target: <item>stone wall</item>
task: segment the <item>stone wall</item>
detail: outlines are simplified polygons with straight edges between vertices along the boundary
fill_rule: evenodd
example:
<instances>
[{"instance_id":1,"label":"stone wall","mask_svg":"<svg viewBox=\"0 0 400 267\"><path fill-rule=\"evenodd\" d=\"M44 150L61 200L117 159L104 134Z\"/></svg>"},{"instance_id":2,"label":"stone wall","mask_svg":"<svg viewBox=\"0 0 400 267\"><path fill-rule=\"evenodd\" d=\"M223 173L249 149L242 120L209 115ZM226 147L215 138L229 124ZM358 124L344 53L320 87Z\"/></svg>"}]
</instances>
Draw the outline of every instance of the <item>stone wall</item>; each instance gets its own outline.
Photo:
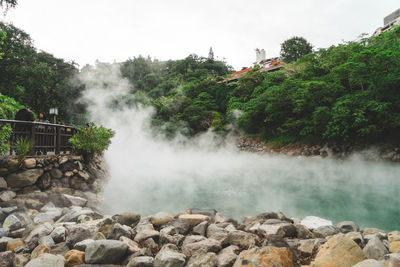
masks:
<instances>
[{"instance_id":1,"label":"stone wall","mask_svg":"<svg viewBox=\"0 0 400 267\"><path fill-rule=\"evenodd\" d=\"M35 192L54 192L73 195L77 192L83 192L99 193L106 178L106 171L103 165L102 158L98 156L93 158L90 162L86 163L81 156L72 155L40 156L27 158L21 162L14 158L4 158L0 159L0 205L6 202L10 205L10 201L17 195L23 195Z\"/></svg>"}]
</instances>

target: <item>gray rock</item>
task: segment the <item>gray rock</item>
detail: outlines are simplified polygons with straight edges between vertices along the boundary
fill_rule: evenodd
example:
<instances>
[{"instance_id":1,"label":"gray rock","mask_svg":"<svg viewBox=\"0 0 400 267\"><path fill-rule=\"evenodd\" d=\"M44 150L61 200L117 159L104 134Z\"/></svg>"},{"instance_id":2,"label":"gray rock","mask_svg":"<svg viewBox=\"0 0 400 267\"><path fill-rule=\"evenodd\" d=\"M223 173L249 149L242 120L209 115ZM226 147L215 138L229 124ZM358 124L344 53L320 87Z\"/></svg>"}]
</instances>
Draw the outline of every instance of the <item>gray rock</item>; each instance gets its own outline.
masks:
<instances>
[{"instance_id":1,"label":"gray rock","mask_svg":"<svg viewBox=\"0 0 400 267\"><path fill-rule=\"evenodd\" d=\"M123 213L114 215L112 218L118 223L132 227L136 226L140 220L141 217L140 214L133 212L125 212Z\"/></svg>"},{"instance_id":2,"label":"gray rock","mask_svg":"<svg viewBox=\"0 0 400 267\"><path fill-rule=\"evenodd\" d=\"M186 235L189 231L191 227L187 221L180 219L175 219L171 221L164 225L163 224L163 228L171 226L174 227L179 234Z\"/></svg>"},{"instance_id":3,"label":"gray rock","mask_svg":"<svg viewBox=\"0 0 400 267\"><path fill-rule=\"evenodd\" d=\"M335 235L335 234L339 233L339 229L333 226L322 226L313 230L313 232L316 236L317 237L325 238L329 236Z\"/></svg>"},{"instance_id":4,"label":"gray rock","mask_svg":"<svg viewBox=\"0 0 400 267\"><path fill-rule=\"evenodd\" d=\"M193 228L193 233L198 234L204 236L206 235L207 225L208 227L208 221L205 221L197 225Z\"/></svg>"},{"instance_id":5,"label":"gray rock","mask_svg":"<svg viewBox=\"0 0 400 267\"><path fill-rule=\"evenodd\" d=\"M158 227L166 223L167 223L173 219L173 216L170 214L166 212L158 212L158 213L152 216L151 218L151 222L154 226Z\"/></svg>"},{"instance_id":6,"label":"gray rock","mask_svg":"<svg viewBox=\"0 0 400 267\"><path fill-rule=\"evenodd\" d=\"M306 258L307 257L311 256L314 252L316 248L315 240L311 239L306 239L308 240L301 240L299 241L299 245L297 246L297 250L300 255L301 256Z\"/></svg>"},{"instance_id":7,"label":"gray rock","mask_svg":"<svg viewBox=\"0 0 400 267\"><path fill-rule=\"evenodd\" d=\"M63 196L67 198L71 203L71 205L78 206L82 206L82 207L86 205L87 201L86 199L79 197L66 194L63 194Z\"/></svg>"},{"instance_id":8,"label":"gray rock","mask_svg":"<svg viewBox=\"0 0 400 267\"><path fill-rule=\"evenodd\" d=\"M8 235L10 231L8 228L0 228L0 238L8 236Z\"/></svg>"},{"instance_id":9,"label":"gray rock","mask_svg":"<svg viewBox=\"0 0 400 267\"><path fill-rule=\"evenodd\" d=\"M51 177L54 179L60 179L63 175L63 174L59 169L55 168L53 168L50 172Z\"/></svg>"},{"instance_id":10,"label":"gray rock","mask_svg":"<svg viewBox=\"0 0 400 267\"><path fill-rule=\"evenodd\" d=\"M35 216L33 220L35 224L37 224L45 222L53 222L59 218L62 214L62 210L59 208L52 208L43 213L40 213Z\"/></svg>"},{"instance_id":11,"label":"gray rock","mask_svg":"<svg viewBox=\"0 0 400 267\"><path fill-rule=\"evenodd\" d=\"M303 218L300 223L309 229L312 230L322 226L333 226L332 221L324 219L319 217L313 216L308 216L304 218Z\"/></svg>"},{"instance_id":12,"label":"gray rock","mask_svg":"<svg viewBox=\"0 0 400 267\"><path fill-rule=\"evenodd\" d=\"M87 246L95 241L96 240L90 239L86 239L84 240L79 242L74 245L74 249L82 251L85 251Z\"/></svg>"},{"instance_id":13,"label":"gray rock","mask_svg":"<svg viewBox=\"0 0 400 267\"><path fill-rule=\"evenodd\" d=\"M187 266L188 267L216 267L218 263L217 257L215 253L211 252L206 252L205 250L201 249L197 250L189 260Z\"/></svg>"},{"instance_id":14,"label":"gray rock","mask_svg":"<svg viewBox=\"0 0 400 267\"><path fill-rule=\"evenodd\" d=\"M378 261L373 259L369 259L358 263L357 264L352 266L353 267L384 267L384 265L383 261Z\"/></svg>"},{"instance_id":15,"label":"gray rock","mask_svg":"<svg viewBox=\"0 0 400 267\"><path fill-rule=\"evenodd\" d=\"M27 265L24 267L64 267L64 263L65 261L63 256L58 255L54 255L47 253L42 253L44 254L40 254L38 258L33 259L29 261Z\"/></svg>"},{"instance_id":16,"label":"gray rock","mask_svg":"<svg viewBox=\"0 0 400 267\"><path fill-rule=\"evenodd\" d=\"M183 254L171 249L167 247L163 247L158 253L155 258L154 263L154 267L184 267L185 265L186 260L186 256Z\"/></svg>"},{"instance_id":17,"label":"gray rock","mask_svg":"<svg viewBox=\"0 0 400 267\"><path fill-rule=\"evenodd\" d=\"M212 238L207 239L201 236L187 236L184 241L182 247L182 252L188 257L192 256L194 252L198 250L199 249L203 249L207 252L213 252L218 253L221 249L221 242L218 241ZM195 239L192 237L202 237L202 239Z\"/></svg>"},{"instance_id":18,"label":"gray rock","mask_svg":"<svg viewBox=\"0 0 400 267\"><path fill-rule=\"evenodd\" d=\"M138 256L140 257L135 257L130 260L126 267L153 267L154 263L154 259L153 257L145 256Z\"/></svg>"},{"instance_id":19,"label":"gray rock","mask_svg":"<svg viewBox=\"0 0 400 267\"><path fill-rule=\"evenodd\" d=\"M0 201L5 202L12 200L14 197L15 199L16 193L12 191L2 191L4 192L0 192Z\"/></svg>"},{"instance_id":20,"label":"gray rock","mask_svg":"<svg viewBox=\"0 0 400 267\"><path fill-rule=\"evenodd\" d=\"M297 238L302 239L310 239L315 237L315 236L308 228L303 225L299 224L295 224L297 234Z\"/></svg>"},{"instance_id":21,"label":"gray rock","mask_svg":"<svg viewBox=\"0 0 400 267\"><path fill-rule=\"evenodd\" d=\"M66 237L66 230L63 226L59 226L59 227L54 228L50 235L56 244L57 243L64 242Z\"/></svg>"},{"instance_id":22,"label":"gray rock","mask_svg":"<svg viewBox=\"0 0 400 267\"><path fill-rule=\"evenodd\" d=\"M6 180L2 177L0 175L0 189L7 189L7 184Z\"/></svg>"},{"instance_id":23,"label":"gray rock","mask_svg":"<svg viewBox=\"0 0 400 267\"><path fill-rule=\"evenodd\" d=\"M217 256L218 266L221 267L228 267L232 266L234 262L235 262L237 257L237 253L239 252L239 247L235 246L230 246L223 249L219 252Z\"/></svg>"},{"instance_id":24,"label":"gray rock","mask_svg":"<svg viewBox=\"0 0 400 267\"><path fill-rule=\"evenodd\" d=\"M295 237L296 235L296 228L293 224L286 222L278 220L276 221L268 221L264 223L258 227L258 231L264 235L264 236L273 235L277 235L281 237Z\"/></svg>"},{"instance_id":25,"label":"gray rock","mask_svg":"<svg viewBox=\"0 0 400 267\"><path fill-rule=\"evenodd\" d=\"M71 248L77 243L86 239L94 239L97 233L97 227L93 225L70 225L66 226L67 233L66 242L67 246Z\"/></svg>"},{"instance_id":26,"label":"gray rock","mask_svg":"<svg viewBox=\"0 0 400 267\"><path fill-rule=\"evenodd\" d=\"M359 232L359 227L355 222L351 221L344 221L339 223L335 226L339 229L340 232L347 234L345 233L354 232Z\"/></svg>"},{"instance_id":27,"label":"gray rock","mask_svg":"<svg viewBox=\"0 0 400 267\"><path fill-rule=\"evenodd\" d=\"M35 184L38 179L43 173L43 169L31 169L23 171L22 171L10 174L6 178L8 186L14 188L19 188L29 186Z\"/></svg>"},{"instance_id":28,"label":"gray rock","mask_svg":"<svg viewBox=\"0 0 400 267\"><path fill-rule=\"evenodd\" d=\"M237 246L242 249L247 249L256 245L257 243L257 236L253 234L238 230L237 230L229 233L229 244Z\"/></svg>"},{"instance_id":29,"label":"gray rock","mask_svg":"<svg viewBox=\"0 0 400 267\"><path fill-rule=\"evenodd\" d=\"M5 207L0 209L0 211L8 215L9 214L13 213L13 212L18 210L18 207L16 206L12 206L10 207Z\"/></svg>"},{"instance_id":30,"label":"gray rock","mask_svg":"<svg viewBox=\"0 0 400 267\"><path fill-rule=\"evenodd\" d=\"M17 254L16 256L15 254L14 263L13 261L14 267L24 267L29 261L29 259L30 255L28 254Z\"/></svg>"},{"instance_id":31,"label":"gray rock","mask_svg":"<svg viewBox=\"0 0 400 267\"><path fill-rule=\"evenodd\" d=\"M118 223L114 224L111 230L108 234L107 237L107 239L119 240L121 236L126 236L124 237L131 238L132 236L131 232L131 227L130 227L126 225L122 225Z\"/></svg>"},{"instance_id":32,"label":"gray rock","mask_svg":"<svg viewBox=\"0 0 400 267\"><path fill-rule=\"evenodd\" d=\"M85 251L85 262L88 263L109 264L113 264L121 262L124 258L128 248L128 245L120 241L112 240L97 240L92 243L88 244Z\"/></svg>"},{"instance_id":33,"label":"gray rock","mask_svg":"<svg viewBox=\"0 0 400 267\"><path fill-rule=\"evenodd\" d=\"M150 238L154 238L158 239L160 234L159 232L155 230L150 230L147 229L137 232L136 237L135 235L134 241L138 242L138 243L142 242L147 239Z\"/></svg>"},{"instance_id":34,"label":"gray rock","mask_svg":"<svg viewBox=\"0 0 400 267\"><path fill-rule=\"evenodd\" d=\"M376 237L371 238L366 245L363 250L364 254L366 255L368 259L372 259L379 260L383 259L384 255L389 253L389 252L383 243L379 238L375 236Z\"/></svg>"},{"instance_id":35,"label":"gray rock","mask_svg":"<svg viewBox=\"0 0 400 267\"><path fill-rule=\"evenodd\" d=\"M32 248L32 249L37 246L38 242L41 237L49 235L53 230L53 227L51 223L46 222L46 223L36 226L28 235L24 240L28 247Z\"/></svg>"},{"instance_id":36,"label":"gray rock","mask_svg":"<svg viewBox=\"0 0 400 267\"><path fill-rule=\"evenodd\" d=\"M39 238L38 242L39 244L44 243L47 247L51 247L55 245L55 243L51 236L47 235L48 236L44 236L40 238Z\"/></svg>"},{"instance_id":37,"label":"gray rock","mask_svg":"<svg viewBox=\"0 0 400 267\"><path fill-rule=\"evenodd\" d=\"M24 222L19 219L15 214L12 214L8 216L7 217L3 223L3 228L7 228L11 231L19 229L23 227L24 226Z\"/></svg>"},{"instance_id":38,"label":"gray rock","mask_svg":"<svg viewBox=\"0 0 400 267\"><path fill-rule=\"evenodd\" d=\"M8 237L1 237L0 240L0 252L6 251L8 242L11 239Z\"/></svg>"},{"instance_id":39,"label":"gray rock","mask_svg":"<svg viewBox=\"0 0 400 267\"><path fill-rule=\"evenodd\" d=\"M0 266L5 267L13 267L13 263L14 259L15 256L13 252L9 251L5 251L7 252L0 252Z\"/></svg>"},{"instance_id":40,"label":"gray rock","mask_svg":"<svg viewBox=\"0 0 400 267\"><path fill-rule=\"evenodd\" d=\"M94 219L101 219L102 217L99 213L95 212L92 210L88 208L83 208L75 206L72 208L71 208L69 212L68 212L60 218L59 218L57 222L76 222L79 216L83 215L87 215Z\"/></svg>"}]
</instances>

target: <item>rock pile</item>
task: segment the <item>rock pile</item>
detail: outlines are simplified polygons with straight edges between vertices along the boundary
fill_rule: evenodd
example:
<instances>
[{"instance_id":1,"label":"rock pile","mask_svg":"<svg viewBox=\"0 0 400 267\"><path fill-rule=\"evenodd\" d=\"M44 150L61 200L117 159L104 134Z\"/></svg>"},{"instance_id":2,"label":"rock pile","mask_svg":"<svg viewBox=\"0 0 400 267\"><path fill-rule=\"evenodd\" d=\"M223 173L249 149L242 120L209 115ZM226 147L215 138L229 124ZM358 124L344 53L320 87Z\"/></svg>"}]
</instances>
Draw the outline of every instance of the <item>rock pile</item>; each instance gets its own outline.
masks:
<instances>
[{"instance_id":1,"label":"rock pile","mask_svg":"<svg viewBox=\"0 0 400 267\"><path fill-rule=\"evenodd\" d=\"M101 191L103 181L106 176L106 172L104 168L100 157L96 157L86 165L81 156L65 155L63 156L43 156L35 158L28 158L21 162L13 158L0 158L0 190L6 190L0 193L0 200L5 201L12 199L15 193L24 193L37 191L39 190L44 191L57 188L70 188L76 190L97 192Z\"/></svg>"},{"instance_id":2,"label":"rock pile","mask_svg":"<svg viewBox=\"0 0 400 267\"><path fill-rule=\"evenodd\" d=\"M325 266L349 267L354 266L400 266L400 232L396 231L388 233L378 229L368 228L361 231L355 222L342 222L334 226L331 221L310 216L301 220L288 218L280 212L267 212L257 216L247 217L240 223L232 219L222 217L214 210L205 210L193 209L174 216L163 211L151 216L144 217L134 212L121 213L110 216L100 214L92 204L96 202L92 193L75 191L73 195L57 192L34 192L23 196L35 204L28 207L3 205L14 201L16 197L9 201L1 203L4 207L0 209L2 227L0 231L0 266L56 267L60 266L93 266L164 267L199 266L246 267L253 266L278 267L310 266L314 267Z\"/></svg>"}]
</instances>

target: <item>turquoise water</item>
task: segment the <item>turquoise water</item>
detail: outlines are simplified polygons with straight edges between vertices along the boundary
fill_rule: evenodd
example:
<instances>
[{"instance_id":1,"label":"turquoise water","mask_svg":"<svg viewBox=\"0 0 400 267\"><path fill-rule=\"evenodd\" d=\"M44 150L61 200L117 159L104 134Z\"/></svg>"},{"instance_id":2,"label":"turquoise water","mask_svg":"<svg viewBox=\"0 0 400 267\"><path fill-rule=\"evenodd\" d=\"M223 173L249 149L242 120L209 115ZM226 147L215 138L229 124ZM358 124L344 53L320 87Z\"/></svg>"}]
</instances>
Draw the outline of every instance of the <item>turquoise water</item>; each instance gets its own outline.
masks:
<instances>
[{"instance_id":1,"label":"turquoise water","mask_svg":"<svg viewBox=\"0 0 400 267\"><path fill-rule=\"evenodd\" d=\"M245 153L225 153L186 154L186 158L178 152L168 160L168 164L161 164L155 156L150 163L139 161L130 172L129 176L117 171L112 178L105 193L106 211L135 210L146 216L161 211L168 211L172 213L182 212L189 208L213 208L226 216L240 219L245 216L258 214L267 211L283 211L287 216L300 218L311 215L327 218L335 223L345 220L353 220L362 227L374 227L386 230L400 230L400 164L394 164L378 162L370 162L357 159L351 159L343 161L327 159L306 158L302 159L253 155Z\"/></svg>"}]
</instances>

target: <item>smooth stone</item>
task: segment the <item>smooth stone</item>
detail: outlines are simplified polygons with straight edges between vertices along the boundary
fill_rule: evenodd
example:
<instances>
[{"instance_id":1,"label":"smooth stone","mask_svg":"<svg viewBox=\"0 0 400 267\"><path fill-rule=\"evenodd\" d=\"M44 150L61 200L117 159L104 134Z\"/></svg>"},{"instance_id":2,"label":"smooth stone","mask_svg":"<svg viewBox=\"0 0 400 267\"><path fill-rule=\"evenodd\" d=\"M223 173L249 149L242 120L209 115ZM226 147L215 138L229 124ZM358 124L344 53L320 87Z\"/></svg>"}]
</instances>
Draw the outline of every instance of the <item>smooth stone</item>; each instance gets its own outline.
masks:
<instances>
[{"instance_id":1,"label":"smooth stone","mask_svg":"<svg viewBox=\"0 0 400 267\"><path fill-rule=\"evenodd\" d=\"M384 267L384 262L382 261L378 261L373 259L369 259L358 263L357 264L352 266L353 267Z\"/></svg>"},{"instance_id":2,"label":"smooth stone","mask_svg":"<svg viewBox=\"0 0 400 267\"><path fill-rule=\"evenodd\" d=\"M167 223L173 219L173 216L170 214L166 212L160 212L152 216L151 221L151 223L155 226L160 226Z\"/></svg>"},{"instance_id":3,"label":"smooth stone","mask_svg":"<svg viewBox=\"0 0 400 267\"><path fill-rule=\"evenodd\" d=\"M85 251L87 246L95 241L96 240L90 239L86 239L84 240L83 240L79 242L74 245L74 249L81 251Z\"/></svg>"},{"instance_id":4,"label":"smooth stone","mask_svg":"<svg viewBox=\"0 0 400 267\"><path fill-rule=\"evenodd\" d=\"M333 226L332 221L318 217L314 216L307 216L300 221L300 224L305 226L306 227L310 230L312 230L322 226Z\"/></svg>"},{"instance_id":5,"label":"smooth stone","mask_svg":"<svg viewBox=\"0 0 400 267\"><path fill-rule=\"evenodd\" d=\"M36 167L36 159L32 158L27 158L29 159L25 159L23 162L23 166L28 169L31 169Z\"/></svg>"},{"instance_id":6,"label":"smooth stone","mask_svg":"<svg viewBox=\"0 0 400 267\"><path fill-rule=\"evenodd\" d=\"M379 238L375 236L376 237L371 238L363 249L363 251L369 260L370 259L381 260L388 252L388 250L383 243Z\"/></svg>"},{"instance_id":7,"label":"smooth stone","mask_svg":"<svg viewBox=\"0 0 400 267\"><path fill-rule=\"evenodd\" d=\"M114 264L121 262L124 258L128 248L128 245L120 241L112 240L97 240L92 243L88 244L85 250L85 262L88 263Z\"/></svg>"},{"instance_id":8,"label":"smooth stone","mask_svg":"<svg viewBox=\"0 0 400 267\"><path fill-rule=\"evenodd\" d=\"M315 235L316 237L325 238L329 236L331 236L339 233L339 229L334 226L330 225L331 226L323 226L313 229L312 231Z\"/></svg>"},{"instance_id":9,"label":"smooth stone","mask_svg":"<svg viewBox=\"0 0 400 267\"><path fill-rule=\"evenodd\" d=\"M80 206L82 207L86 205L87 201L87 199L80 197L70 195L66 194L63 194L63 196L67 198L71 203L71 205L76 206Z\"/></svg>"}]
</instances>

